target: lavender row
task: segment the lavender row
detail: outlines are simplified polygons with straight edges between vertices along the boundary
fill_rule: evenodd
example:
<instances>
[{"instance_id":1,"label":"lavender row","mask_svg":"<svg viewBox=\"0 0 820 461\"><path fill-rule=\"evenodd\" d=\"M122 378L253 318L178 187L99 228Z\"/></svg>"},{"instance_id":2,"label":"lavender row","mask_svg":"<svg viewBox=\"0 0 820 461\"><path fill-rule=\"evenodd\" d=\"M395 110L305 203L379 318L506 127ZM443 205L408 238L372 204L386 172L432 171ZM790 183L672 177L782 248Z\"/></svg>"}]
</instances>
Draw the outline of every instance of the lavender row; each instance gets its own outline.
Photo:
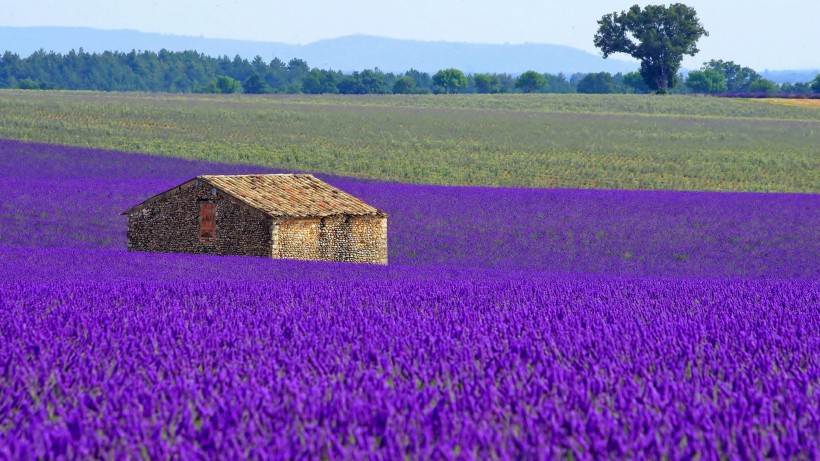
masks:
<instances>
[{"instance_id":1,"label":"lavender row","mask_svg":"<svg viewBox=\"0 0 820 461\"><path fill-rule=\"evenodd\" d=\"M37 282L0 284L0 458L28 459L37 457L148 458L372 458L635 458L815 458L820 456L820 310L820 285L815 281L722 281L562 279L460 279L436 282L387 280L258 282Z\"/></svg>"},{"instance_id":2,"label":"lavender row","mask_svg":"<svg viewBox=\"0 0 820 461\"><path fill-rule=\"evenodd\" d=\"M455 268L477 267L501 270L532 270L566 273L681 276L810 277L820 276L820 196L813 194L777 194L580 190L554 190L408 185L323 176L329 182L390 213L388 242L391 265ZM8 174L0 179L0 247L120 251L125 262L125 218L118 213L150 196L202 173L241 173L270 171L259 167L212 164L134 154L0 140L0 165Z\"/></svg>"}]
</instances>

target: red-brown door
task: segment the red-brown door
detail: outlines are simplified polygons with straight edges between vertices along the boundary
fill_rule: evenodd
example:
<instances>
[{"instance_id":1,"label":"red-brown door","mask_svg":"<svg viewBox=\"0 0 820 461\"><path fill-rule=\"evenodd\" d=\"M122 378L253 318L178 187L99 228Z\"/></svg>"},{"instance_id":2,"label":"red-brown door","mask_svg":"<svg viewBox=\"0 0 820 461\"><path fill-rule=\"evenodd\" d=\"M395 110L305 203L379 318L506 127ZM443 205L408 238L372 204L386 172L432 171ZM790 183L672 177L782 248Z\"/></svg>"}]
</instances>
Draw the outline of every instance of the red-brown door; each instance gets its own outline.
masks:
<instances>
[{"instance_id":1,"label":"red-brown door","mask_svg":"<svg viewBox=\"0 0 820 461\"><path fill-rule=\"evenodd\" d=\"M200 242L213 242L216 237L216 221L215 217L216 205L212 203L205 202L200 204Z\"/></svg>"}]
</instances>

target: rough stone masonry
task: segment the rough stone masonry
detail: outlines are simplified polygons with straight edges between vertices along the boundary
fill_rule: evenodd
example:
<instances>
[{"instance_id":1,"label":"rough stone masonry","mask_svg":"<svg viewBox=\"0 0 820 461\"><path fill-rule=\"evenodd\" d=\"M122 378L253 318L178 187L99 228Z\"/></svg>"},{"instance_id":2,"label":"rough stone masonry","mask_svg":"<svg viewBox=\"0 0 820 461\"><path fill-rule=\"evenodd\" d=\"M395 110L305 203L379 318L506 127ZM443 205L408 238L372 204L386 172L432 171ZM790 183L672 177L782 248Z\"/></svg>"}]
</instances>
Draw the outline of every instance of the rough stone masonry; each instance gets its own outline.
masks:
<instances>
[{"instance_id":1,"label":"rough stone masonry","mask_svg":"<svg viewBox=\"0 0 820 461\"><path fill-rule=\"evenodd\" d=\"M387 214L308 174L267 174L263 175L232 175L226 176L202 175L152 197L124 212L128 217L127 241L129 251L203 253L227 255L248 255L278 258L387 264Z\"/></svg>"}]
</instances>

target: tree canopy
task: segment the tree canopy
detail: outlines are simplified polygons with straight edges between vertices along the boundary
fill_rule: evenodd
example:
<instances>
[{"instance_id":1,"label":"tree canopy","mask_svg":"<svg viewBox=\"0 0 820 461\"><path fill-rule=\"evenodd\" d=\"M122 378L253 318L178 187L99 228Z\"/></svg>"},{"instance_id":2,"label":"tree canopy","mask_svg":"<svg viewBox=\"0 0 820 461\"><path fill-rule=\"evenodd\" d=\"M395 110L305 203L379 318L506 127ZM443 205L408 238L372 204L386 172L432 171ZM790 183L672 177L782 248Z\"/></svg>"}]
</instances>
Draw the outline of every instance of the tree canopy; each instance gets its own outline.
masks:
<instances>
[{"instance_id":1,"label":"tree canopy","mask_svg":"<svg viewBox=\"0 0 820 461\"><path fill-rule=\"evenodd\" d=\"M698 71L691 71L688 75L685 84L693 91L700 93L716 93L728 91L724 76L719 72L709 69Z\"/></svg>"},{"instance_id":2,"label":"tree canopy","mask_svg":"<svg viewBox=\"0 0 820 461\"><path fill-rule=\"evenodd\" d=\"M433 77L433 83L443 89L447 94L457 93L459 89L467 86L468 80L464 73L460 70L452 68L449 68L438 71Z\"/></svg>"},{"instance_id":3,"label":"tree canopy","mask_svg":"<svg viewBox=\"0 0 820 461\"><path fill-rule=\"evenodd\" d=\"M651 91L639 72L611 75L607 73L540 74L536 71L528 71L516 76L505 73L479 73L467 75L457 69L449 68L437 73L435 81L430 74L413 69L400 74L382 71L377 68L351 72L312 68L303 60L294 58L287 62L275 57L267 62L259 55L250 60L235 56L210 57L196 51L174 52L166 50L146 51L88 53L80 49L63 55L53 52L38 51L24 58L10 52L0 53L0 89L15 88L30 90L72 90L231 93L379 94L394 93L406 94L451 93L565 93L586 92L647 93ZM812 81L777 84L767 80L753 70L730 61L713 60L703 64L703 69L691 72L686 84L670 85L669 92L754 92L811 93ZM820 81L814 89L820 93Z\"/></svg>"},{"instance_id":4,"label":"tree canopy","mask_svg":"<svg viewBox=\"0 0 820 461\"><path fill-rule=\"evenodd\" d=\"M516 88L520 89L525 93L531 93L541 88L547 84L546 79L543 75L531 70L525 72L519 76L515 84Z\"/></svg>"},{"instance_id":5,"label":"tree canopy","mask_svg":"<svg viewBox=\"0 0 820 461\"><path fill-rule=\"evenodd\" d=\"M764 78L760 78L753 81L749 86L748 91L752 93L773 93L778 91L777 85L773 82Z\"/></svg>"},{"instance_id":6,"label":"tree canopy","mask_svg":"<svg viewBox=\"0 0 820 461\"><path fill-rule=\"evenodd\" d=\"M397 78L394 83L393 88L393 94L410 94L414 92L416 86L416 82L412 77L408 76L403 76Z\"/></svg>"},{"instance_id":7,"label":"tree canopy","mask_svg":"<svg viewBox=\"0 0 820 461\"><path fill-rule=\"evenodd\" d=\"M606 14L598 22L599 28L594 38L594 43L603 53L604 58L615 53L626 53L640 61L640 74L649 88L659 93L666 93L670 87L677 83L677 73L680 67L683 55L694 55L699 51L696 45L701 36L709 36L699 21L693 8L679 3L668 6L660 5L649 5L642 9L637 5L632 6L627 12Z\"/></svg>"},{"instance_id":8,"label":"tree canopy","mask_svg":"<svg viewBox=\"0 0 820 461\"><path fill-rule=\"evenodd\" d=\"M710 70L718 73L722 75L726 84L726 91L731 92L744 92L750 90L750 86L754 81L763 78L756 72L748 67L743 67L731 61L715 60L711 60L708 62L704 63L703 70L705 71Z\"/></svg>"},{"instance_id":9,"label":"tree canopy","mask_svg":"<svg viewBox=\"0 0 820 461\"><path fill-rule=\"evenodd\" d=\"M623 83L625 87L630 88L633 92L638 93L648 93L651 91L641 76L639 72L629 72L623 76Z\"/></svg>"},{"instance_id":10,"label":"tree canopy","mask_svg":"<svg viewBox=\"0 0 820 461\"><path fill-rule=\"evenodd\" d=\"M501 80L498 75L484 74L479 73L473 75L473 81L477 93L484 94L496 93L500 92Z\"/></svg>"},{"instance_id":11,"label":"tree canopy","mask_svg":"<svg viewBox=\"0 0 820 461\"><path fill-rule=\"evenodd\" d=\"M601 72L599 73L591 73L586 75L580 79L577 85L577 93L596 94L608 94L614 92L615 83L613 78L608 72Z\"/></svg>"},{"instance_id":12,"label":"tree canopy","mask_svg":"<svg viewBox=\"0 0 820 461\"><path fill-rule=\"evenodd\" d=\"M780 91L798 93L807 91L807 84L793 84L780 87L772 81L766 79L748 67L743 67L731 61L713 60L705 63L702 70L690 72L685 85L695 92L708 93L726 92L735 93L745 92L754 93L772 93Z\"/></svg>"}]
</instances>

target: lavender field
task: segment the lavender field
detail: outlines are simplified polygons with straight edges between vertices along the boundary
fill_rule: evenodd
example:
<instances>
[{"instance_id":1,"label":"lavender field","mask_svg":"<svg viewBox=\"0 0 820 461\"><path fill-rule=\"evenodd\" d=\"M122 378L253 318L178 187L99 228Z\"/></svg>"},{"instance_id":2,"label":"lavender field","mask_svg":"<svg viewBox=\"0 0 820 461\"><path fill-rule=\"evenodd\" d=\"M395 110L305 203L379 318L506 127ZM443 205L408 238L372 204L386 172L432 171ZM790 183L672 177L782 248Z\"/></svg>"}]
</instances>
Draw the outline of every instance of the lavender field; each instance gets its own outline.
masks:
<instances>
[{"instance_id":1,"label":"lavender field","mask_svg":"<svg viewBox=\"0 0 820 461\"><path fill-rule=\"evenodd\" d=\"M0 459L69 458L310 458L427 459L818 458L820 450L820 195L802 194L519 189L406 185L328 176L322 178L389 213L389 267L252 258L126 253L124 209L197 174L264 172L272 170L14 141L0 141L0 349Z\"/></svg>"}]
</instances>

